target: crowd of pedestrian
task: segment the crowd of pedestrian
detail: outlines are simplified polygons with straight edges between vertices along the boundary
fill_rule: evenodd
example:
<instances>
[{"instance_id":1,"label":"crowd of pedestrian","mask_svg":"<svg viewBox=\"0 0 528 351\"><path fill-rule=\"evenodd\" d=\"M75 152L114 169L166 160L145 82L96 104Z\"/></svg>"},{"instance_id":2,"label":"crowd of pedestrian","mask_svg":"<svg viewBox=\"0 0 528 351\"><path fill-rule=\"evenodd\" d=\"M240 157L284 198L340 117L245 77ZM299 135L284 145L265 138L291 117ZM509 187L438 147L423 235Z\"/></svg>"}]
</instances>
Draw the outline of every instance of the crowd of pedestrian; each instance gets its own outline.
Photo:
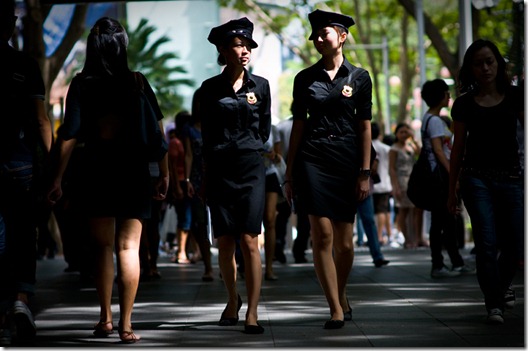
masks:
<instances>
[{"instance_id":1,"label":"crowd of pedestrian","mask_svg":"<svg viewBox=\"0 0 528 351\"><path fill-rule=\"evenodd\" d=\"M458 79L463 94L455 100L451 119L443 113L450 101L449 86L441 79L430 81L422 87L422 96L429 108L423 119L420 141L406 122L395 126L392 144L383 143L379 125L372 121L372 82L369 72L349 62L344 49L354 18L345 14L316 10L307 15L312 29L309 37L321 58L295 75L291 116L275 126L271 122L271 97L269 81L247 69L258 43L253 38L253 23L246 17L229 21L211 29L207 40L216 47L222 72L205 80L194 94L192 110L180 112L154 160L136 136L141 128L138 105L149 104L161 142L165 139L164 119L153 88L143 74L129 70L127 54L128 34L116 19L101 17L89 31L83 70L73 78L68 91L64 119L55 140L43 106L45 91L37 63L8 44L16 21L14 1L8 0L0 8L0 56L10 58L0 73L12 93L3 105L14 118L0 127L0 280L0 327L3 341L13 336L20 341L34 338L36 329L29 298L34 295L36 259L46 256L51 259L57 251L44 224L52 212L56 218L68 271L79 271L96 285L100 313L92 331L95 337L106 337L116 330L123 343L136 343L142 338L133 331L133 309L139 283L162 278L156 264L165 239L170 241L173 264L182 265L204 261L203 281L214 281L212 246L218 250L219 277L225 286L226 306L218 320L219 326L237 326L241 305L247 304L243 330L249 335L266 332L257 319L262 280L280 284L274 261L286 264L287 234L294 226L297 237L291 246L294 263L306 263L306 250L312 249L314 269L329 307L329 317L322 326L326 329L339 329L352 319L352 307L359 298L347 283L354 263L354 236L361 247L366 238L375 268L389 265L382 251L384 245L399 246L396 236L402 234L404 250L430 246L433 279L477 273L490 323L503 323L503 308L512 307L516 299L511 283L524 254L524 176L517 137L524 120L522 92L509 83L503 58L493 42L478 40L467 50ZM408 179L421 148L428 151L432 168L441 166L447 175L444 196L431 214L430 227L424 229L424 210L414 205L406 194ZM459 253L461 209L465 206L472 222L477 268L469 267ZM175 237L167 238L159 232L168 211L176 211ZM119 320L115 329L112 299L114 282L118 284ZM443 263L443 249L448 252L452 268ZM245 284L244 299L238 285L242 277ZM49 178L41 177L43 163ZM264 242L262 263L260 241Z\"/></svg>"}]
</instances>

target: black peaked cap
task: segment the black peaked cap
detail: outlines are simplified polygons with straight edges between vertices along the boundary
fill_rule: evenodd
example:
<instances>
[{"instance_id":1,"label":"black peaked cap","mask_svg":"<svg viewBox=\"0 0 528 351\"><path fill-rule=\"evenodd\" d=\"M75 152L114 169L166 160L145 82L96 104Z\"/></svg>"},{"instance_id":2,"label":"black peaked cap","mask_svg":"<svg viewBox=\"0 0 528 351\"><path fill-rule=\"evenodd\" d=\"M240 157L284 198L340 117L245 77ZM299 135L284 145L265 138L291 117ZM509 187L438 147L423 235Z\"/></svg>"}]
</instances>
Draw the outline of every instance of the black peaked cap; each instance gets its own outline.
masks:
<instances>
[{"instance_id":1,"label":"black peaked cap","mask_svg":"<svg viewBox=\"0 0 528 351\"><path fill-rule=\"evenodd\" d=\"M208 37L208 41L217 46L223 45L228 38L234 36L238 36L243 37L249 40L251 48L255 48L259 46L252 38L253 28L253 24L250 20L245 17L233 20L226 23L216 27L212 28Z\"/></svg>"},{"instance_id":2,"label":"black peaked cap","mask_svg":"<svg viewBox=\"0 0 528 351\"><path fill-rule=\"evenodd\" d=\"M312 32L309 38L311 40L317 38L317 32L321 29L330 26L340 26L344 28L348 31L348 28L356 24L351 16L345 15L338 13L323 11L317 9L309 14L308 17L312 27Z\"/></svg>"}]
</instances>

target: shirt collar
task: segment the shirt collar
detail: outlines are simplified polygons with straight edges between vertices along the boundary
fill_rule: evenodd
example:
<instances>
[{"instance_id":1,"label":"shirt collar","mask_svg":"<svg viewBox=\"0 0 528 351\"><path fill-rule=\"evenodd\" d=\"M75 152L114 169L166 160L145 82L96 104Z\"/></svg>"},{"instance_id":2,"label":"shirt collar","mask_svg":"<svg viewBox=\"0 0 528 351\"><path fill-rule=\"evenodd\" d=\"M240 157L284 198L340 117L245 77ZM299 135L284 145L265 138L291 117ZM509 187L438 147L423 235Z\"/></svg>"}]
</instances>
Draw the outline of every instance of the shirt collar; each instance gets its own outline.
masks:
<instances>
[{"instance_id":1,"label":"shirt collar","mask_svg":"<svg viewBox=\"0 0 528 351\"><path fill-rule=\"evenodd\" d=\"M244 69L244 81L243 86L247 86L251 88L256 86L256 84L251 73L245 68ZM224 69L221 73L225 80L229 81L229 78L226 73Z\"/></svg>"},{"instance_id":2,"label":"shirt collar","mask_svg":"<svg viewBox=\"0 0 528 351\"><path fill-rule=\"evenodd\" d=\"M343 56L343 62L341 66L340 66L338 70L337 77L341 76L344 77L348 76L351 72L352 72L353 68L352 64L348 61L344 55ZM317 63L317 64L321 70L322 71L324 71L323 59L320 59Z\"/></svg>"}]
</instances>

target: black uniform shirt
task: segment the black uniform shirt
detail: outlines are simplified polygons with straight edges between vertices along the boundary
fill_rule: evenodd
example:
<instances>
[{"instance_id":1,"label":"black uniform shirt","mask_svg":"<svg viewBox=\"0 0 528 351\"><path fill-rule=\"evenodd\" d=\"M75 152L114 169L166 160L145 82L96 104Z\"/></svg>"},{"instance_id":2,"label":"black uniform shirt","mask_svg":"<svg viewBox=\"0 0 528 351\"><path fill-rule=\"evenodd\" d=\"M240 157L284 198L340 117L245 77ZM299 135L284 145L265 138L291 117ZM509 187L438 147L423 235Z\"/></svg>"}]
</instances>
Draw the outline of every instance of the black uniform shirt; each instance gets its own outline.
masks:
<instances>
[{"instance_id":1,"label":"black uniform shirt","mask_svg":"<svg viewBox=\"0 0 528 351\"><path fill-rule=\"evenodd\" d=\"M251 74L245 69L244 85L235 93L228 77L224 72L203 82L200 91L200 107L202 123L202 133L205 158L211 157L213 153L221 151L250 150L263 150L263 145L269 137L271 128L271 99L269 83L265 78Z\"/></svg>"},{"instance_id":2,"label":"black uniform shirt","mask_svg":"<svg viewBox=\"0 0 528 351\"><path fill-rule=\"evenodd\" d=\"M300 72L296 77L294 82L292 112L294 119L307 121L306 131L309 137L316 138L331 135L342 136L346 135L356 137L356 125L358 120L370 120L372 116L372 83L368 71L351 65L345 58L334 79L330 80L329 75L325 72L322 60L310 67Z\"/></svg>"}]
</instances>

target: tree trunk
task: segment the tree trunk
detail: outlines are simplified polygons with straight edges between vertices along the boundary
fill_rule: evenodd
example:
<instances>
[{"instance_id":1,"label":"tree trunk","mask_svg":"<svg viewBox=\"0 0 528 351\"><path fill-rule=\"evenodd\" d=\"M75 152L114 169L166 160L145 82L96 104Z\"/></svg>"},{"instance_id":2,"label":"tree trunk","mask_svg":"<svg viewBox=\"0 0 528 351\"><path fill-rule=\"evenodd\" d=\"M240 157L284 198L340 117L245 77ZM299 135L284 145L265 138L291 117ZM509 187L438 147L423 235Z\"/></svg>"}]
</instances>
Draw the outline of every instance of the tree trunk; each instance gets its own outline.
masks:
<instances>
[{"instance_id":1,"label":"tree trunk","mask_svg":"<svg viewBox=\"0 0 528 351\"><path fill-rule=\"evenodd\" d=\"M405 122L408 116L407 105L409 100L411 89L412 80L414 73L409 63L408 50L409 50L407 41L409 17L407 13L404 13L401 23L401 36L402 40L399 64L401 75L401 79L400 94L397 117L397 123Z\"/></svg>"},{"instance_id":2,"label":"tree trunk","mask_svg":"<svg viewBox=\"0 0 528 351\"><path fill-rule=\"evenodd\" d=\"M458 55L450 53L447 45L437 27L432 22L430 18L424 12L424 29L433 46L436 50L442 62L449 71L452 77L456 77L458 72L459 64L458 59ZM415 2L412 0L398 0L401 5L403 6L407 13L416 19L415 6Z\"/></svg>"},{"instance_id":3,"label":"tree trunk","mask_svg":"<svg viewBox=\"0 0 528 351\"><path fill-rule=\"evenodd\" d=\"M85 21L88 5L86 4L77 5L70 25L64 37L62 42L50 58L46 57L43 30L43 24L51 9L51 5L40 5L40 0L25 0L27 14L23 19L23 23L24 29L22 33L23 39L23 51L26 52L37 61L41 69L46 92L45 103L49 116L51 108L49 104L49 98L52 85L71 50L79 38L83 35L85 27Z\"/></svg>"}]
</instances>

